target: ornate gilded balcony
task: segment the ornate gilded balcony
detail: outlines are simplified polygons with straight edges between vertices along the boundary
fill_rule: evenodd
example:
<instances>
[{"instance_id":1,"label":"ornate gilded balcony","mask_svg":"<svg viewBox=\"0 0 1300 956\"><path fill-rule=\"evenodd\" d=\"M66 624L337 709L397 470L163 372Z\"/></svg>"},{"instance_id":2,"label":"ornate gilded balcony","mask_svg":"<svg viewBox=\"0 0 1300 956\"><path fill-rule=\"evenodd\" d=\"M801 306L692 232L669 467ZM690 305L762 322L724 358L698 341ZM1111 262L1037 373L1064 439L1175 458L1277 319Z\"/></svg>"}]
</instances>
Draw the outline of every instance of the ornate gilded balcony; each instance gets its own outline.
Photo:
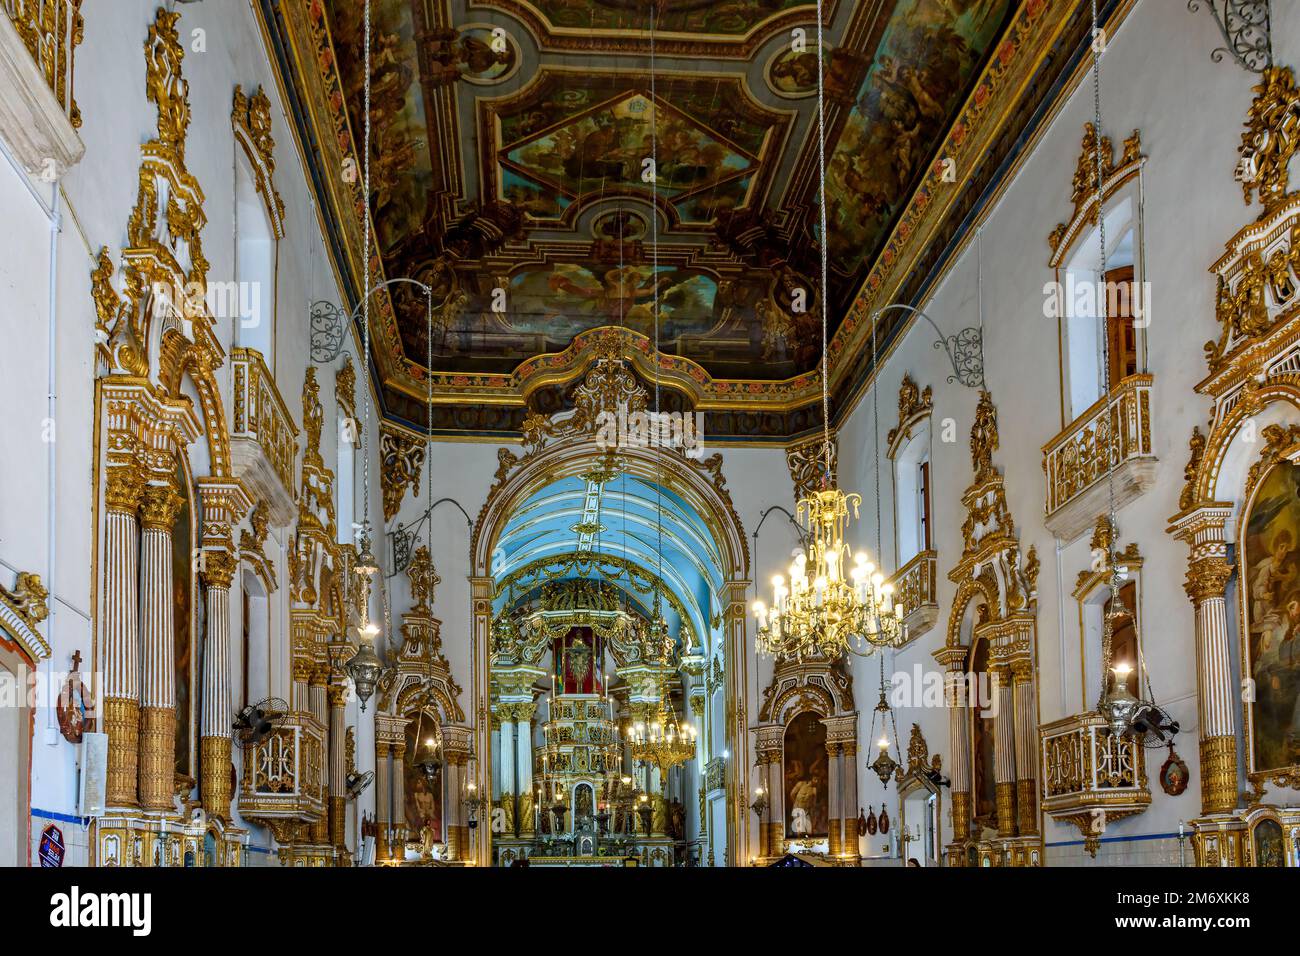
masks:
<instances>
[{"instance_id":1,"label":"ornate gilded balcony","mask_svg":"<svg viewBox=\"0 0 1300 956\"><path fill-rule=\"evenodd\" d=\"M282 821L311 822L322 819L326 812L325 728L311 714L296 712L285 716L273 732L255 746L245 745L243 757L243 776L238 804L239 812L244 818L267 822Z\"/></svg>"},{"instance_id":2,"label":"ornate gilded balcony","mask_svg":"<svg viewBox=\"0 0 1300 956\"><path fill-rule=\"evenodd\" d=\"M75 49L83 37L83 19L80 12L81 0L0 0L0 85L7 91L0 101L0 135L29 171L54 180L79 160L85 150L75 130L82 124L73 93Z\"/></svg>"},{"instance_id":3,"label":"ornate gilded balcony","mask_svg":"<svg viewBox=\"0 0 1300 956\"><path fill-rule=\"evenodd\" d=\"M894 589L894 599L903 605L909 641L922 635L932 628L939 615L936 590L936 575L937 552L932 549L919 553L902 567L891 579Z\"/></svg>"},{"instance_id":4,"label":"ornate gilded balcony","mask_svg":"<svg viewBox=\"0 0 1300 956\"><path fill-rule=\"evenodd\" d=\"M1047 529L1067 543L1074 540L1094 525L1097 516L1109 508L1110 483L1107 479L1108 468L1113 468L1113 483L1116 508L1125 506L1155 482L1157 460L1152 451L1150 396L1153 378L1150 374L1138 374L1122 379L1109 395L1103 397L1042 448L1047 487L1045 521Z\"/></svg>"},{"instance_id":5,"label":"ornate gilded balcony","mask_svg":"<svg viewBox=\"0 0 1300 956\"><path fill-rule=\"evenodd\" d=\"M256 498L266 501L272 525L279 527L287 526L297 515L294 474L298 431L259 351L248 348L234 348L231 354L234 379L230 435L234 471Z\"/></svg>"},{"instance_id":6,"label":"ornate gilded balcony","mask_svg":"<svg viewBox=\"0 0 1300 956\"><path fill-rule=\"evenodd\" d=\"M1144 751L1139 741L1113 737L1106 721L1097 713L1091 712L1066 718L1041 727L1044 796L1042 805L1045 812L1058 821L1073 823L1084 837L1086 850L1094 857L1106 826L1120 819L1143 812L1152 800L1146 776Z\"/></svg>"}]
</instances>

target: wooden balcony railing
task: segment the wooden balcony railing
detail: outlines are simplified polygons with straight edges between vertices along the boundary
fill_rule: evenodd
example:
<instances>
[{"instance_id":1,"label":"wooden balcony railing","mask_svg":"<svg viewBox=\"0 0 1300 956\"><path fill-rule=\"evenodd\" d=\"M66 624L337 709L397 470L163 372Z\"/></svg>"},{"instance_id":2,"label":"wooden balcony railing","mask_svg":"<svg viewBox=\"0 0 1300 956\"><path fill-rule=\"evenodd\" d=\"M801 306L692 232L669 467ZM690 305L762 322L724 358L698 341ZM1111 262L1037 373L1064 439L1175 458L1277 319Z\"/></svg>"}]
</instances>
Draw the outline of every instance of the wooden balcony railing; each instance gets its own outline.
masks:
<instances>
[{"instance_id":1,"label":"wooden balcony railing","mask_svg":"<svg viewBox=\"0 0 1300 956\"><path fill-rule=\"evenodd\" d=\"M1152 802L1146 775L1144 751L1139 740L1113 737L1106 721L1096 712L1072 716L1041 727L1043 774L1043 810L1055 819L1075 824L1085 839L1085 846L1094 856L1106 826L1120 819L1142 812Z\"/></svg>"},{"instance_id":2,"label":"wooden balcony railing","mask_svg":"<svg viewBox=\"0 0 1300 956\"><path fill-rule=\"evenodd\" d=\"M239 814L248 819L313 821L323 818L326 807L325 731L319 721L308 713L289 713L272 733L256 745L245 745L243 757L243 776L239 798Z\"/></svg>"},{"instance_id":3,"label":"wooden balcony railing","mask_svg":"<svg viewBox=\"0 0 1300 956\"><path fill-rule=\"evenodd\" d=\"M894 600L903 605L909 640L914 639L931 629L937 619L939 610L936 591L937 571L937 551L927 550L919 553L909 561L890 579L894 587Z\"/></svg>"},{"instance_id":4,"label":"wooden balcony railing","mask_svg":"<svg viewBox=\"0 0 1300 956\"><path fill-rule=\"evenodd\" d=\"M74 128L81 127L81 118L74 99L74 68L75 50L83 38L83 18L80 12L81 0L0 0L0 3Z\"/></svg>"},{"instance_id":5,"label":"wooden balcony railing","mask_svg":"<svg viewBox=\"0 0 1300 956\"><path fill-rule=\"evenodd\" d=\"M1154 483L1157 460L1153 454L1150 402L1152 375L1139 374L1127 377L1043 447L1043 466L1046 478L1045 522L1049 530L1065 541L1072 541L1095 524L1096 516L1106 510L1109 494L1108 472L1112 472L1117 508L1126 504Z\"/></svg>"},{"instance_id":6,"label":"wooden balcony railing","mask_svg":"<svg viewBox=\"0 0 1300 956\"><path fill-rule=\"evenodd\" d=\"M231 354L234 381L230 432L235 474L249 484L259 498L267 502L273 524L281 528L296 516L294 471L297 451L296 438L298 431L267 367L260 352L249 348L234 348Z\"/></svg>"}]
</instances>

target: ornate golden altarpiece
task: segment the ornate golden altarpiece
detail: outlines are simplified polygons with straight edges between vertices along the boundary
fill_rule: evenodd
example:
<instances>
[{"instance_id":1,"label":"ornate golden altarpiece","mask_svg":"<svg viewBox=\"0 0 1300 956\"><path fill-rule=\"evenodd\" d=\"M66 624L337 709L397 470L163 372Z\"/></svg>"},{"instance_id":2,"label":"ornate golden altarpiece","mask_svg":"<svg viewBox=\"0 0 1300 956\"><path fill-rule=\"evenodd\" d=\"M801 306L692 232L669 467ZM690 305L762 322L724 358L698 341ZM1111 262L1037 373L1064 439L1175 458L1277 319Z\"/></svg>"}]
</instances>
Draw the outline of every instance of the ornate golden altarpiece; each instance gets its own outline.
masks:
<instances>
[{"instance_id":1,"label":"ornate golden altarpiece","mask_svg":"<svg viewBox=\"0 0 1300 956\"><path fill-rule=\"evenodd\" d=\"M950 723L953 841L947 848L947 865L1042 865L1042 839L1039 826L1039 768L1036 630L1038 557L1033 546L1022 556L1014 521L1006 503L1002 476L992 461L999 444L997 414L989 393L981 391L970 436L974 479L961 498L967 516L962 524L963 554L948 576L958 586L950 614L946 644L933 655L947 671L945 684ZM996 706L994 717L994 768L997 818L980 825L972 797L975 778L973 737L978 706L972 693L978 678L972 657L977 641L988 642L988 692Z\"/></svg>"},{"instance_id":2,"label":"ornate golden altarpiece","mask_svg":"<svg viewBox=\"0 0 1300 956\"><path fill-rule=\"evenodd\" d=\"M858 751L857 728L858 719L851 675L842 658L834 660L807 654L802 659L780 658L775 662L772 680L764 691L754 732L758 775L766 803L760 814L750 805L759 822L759 853L753 864L762 866L791 852L813 852L838 865L855 866L859 864L857 768ZM789 726L804 713L812 713L826 728L827 802L828 831L824 841L788 831L788 820L785 740Z\"/></svg>"},{"instance_id":3,"label":"ornate golden altarpiece","mask_svg":"<svg viewBox=\"0 0 1300 956\"><path fill-rule=\"evenodd\" d=\"M1211 267L1217 286L1215 312L1220 334L1204 345L1208 374L1195 388L1210 402L1208 429L1193 428L1178 513L1170 519L1169 532L1190 546L1185 587L1194 609L1199 708L1201 815L1191 823L1197 865L1264 865L1260 827L1277 827L1286 865L1297 865L1296 847L1300 845L1300 812L1295 795L1300 786L1300 767L1255 769L1250 702L1232 676L1231 659L1247 662L1249 625L1242 576L1246 524L1255 490L1277 462L1300 462L1300 192L1291 190L1289 168L1300 144L1300 94L1292 68L1272 65L1261 73L1241 136L1235 175L1248 205L1257 199L1262 211L1227 242L1224 254ZM1237 649L1231 648L1228 594L1236 576ZM1239 787L1238 764L1244 746L1247 788Z\"/></svg>"}]
</instances>

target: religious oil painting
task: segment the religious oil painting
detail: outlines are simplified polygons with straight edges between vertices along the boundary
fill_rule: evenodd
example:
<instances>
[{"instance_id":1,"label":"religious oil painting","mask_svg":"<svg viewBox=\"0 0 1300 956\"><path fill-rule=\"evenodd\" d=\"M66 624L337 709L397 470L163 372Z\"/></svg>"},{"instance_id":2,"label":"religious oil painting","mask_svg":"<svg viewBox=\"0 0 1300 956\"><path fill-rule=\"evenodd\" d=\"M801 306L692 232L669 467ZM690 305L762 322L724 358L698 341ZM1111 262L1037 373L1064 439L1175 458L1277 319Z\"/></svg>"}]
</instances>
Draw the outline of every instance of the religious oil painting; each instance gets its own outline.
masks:
<instances>
[{"instance_id":1,"label":"religious oil painting","mask_svg":"<svg viewBox=\"0 0 1300 956\"><path fill-rule=\"evenodd\" d=\"M583 331L599 326L618 325L652 337L654 309L658 304L660 321L659 332L661 343L672 343L683 335L706 335L715 325L715 300L718 290L717 281L705 275L663 266L657 269L648 264L581 264L559 263L548 269L529 270L512 277L509 289L511 308L504 318L516 332L540 337L555 346L561 346Z\"/></svg>"},{"instance_id":2,"label":"religious oil painting","mask_svg":"<svg viewBox=\"0 0 1300 956\"><path fill-rule=\"evenodd\" d=\"M829 828L828 768L826 746L826 728L819 714L806 710L799 714L787 725L784 738L784 776L787 835L791 837L818 838L827 836Z\"/></svg>"},{"instance_id":3,"label":"religious oil painting","mask_svg":"<svg viewBox=\"0 0 1300 956\"><path fill-rule=\"evenodd\" d=\"M413 718L406 726L406 749L400 771L403 775L404 798L403 821L410 839L419 840L426 829L432 832L434 842L442 842L443 807L442 802L442 766L438 767L431 779L410 763L410 756L416 752L416 741L414 736L418 721Z\"/></svg>"},{"instance_id":4,"label":"religious oil painting","mask_svg":"<svg viewBox=\"0 0 1300 956\"><path fill-rule=\"evenodd\" d=\"M1244 543L1248 609L1247 674L1253 682L1253 700L1248 700L1251 731L1250 769L1258 773L1300 765L1300 467L1283 461L1272 468L1259 487L1249 514Z\"/></svg>"}]
</instances>

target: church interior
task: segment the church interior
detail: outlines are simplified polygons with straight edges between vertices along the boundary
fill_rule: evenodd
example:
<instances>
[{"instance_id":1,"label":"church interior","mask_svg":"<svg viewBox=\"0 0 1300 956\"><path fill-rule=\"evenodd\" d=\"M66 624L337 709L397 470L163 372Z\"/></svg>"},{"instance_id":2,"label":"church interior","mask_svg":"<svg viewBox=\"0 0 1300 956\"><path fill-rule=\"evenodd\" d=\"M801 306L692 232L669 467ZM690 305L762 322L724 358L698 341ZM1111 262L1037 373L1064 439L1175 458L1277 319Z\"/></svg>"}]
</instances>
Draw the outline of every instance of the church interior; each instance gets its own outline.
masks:
<instances>
[{"instance_id":1,"label":"church interior","mask_svg":"<svg viewBox=\"0 0 1300 956\"><path fill-rule=\"evenodd\" d=\"M1300 867L1300 169L1300 5L1273 0L0 0L0 395L0 867L762 868Z\"/></svg>"}]
</instances>

